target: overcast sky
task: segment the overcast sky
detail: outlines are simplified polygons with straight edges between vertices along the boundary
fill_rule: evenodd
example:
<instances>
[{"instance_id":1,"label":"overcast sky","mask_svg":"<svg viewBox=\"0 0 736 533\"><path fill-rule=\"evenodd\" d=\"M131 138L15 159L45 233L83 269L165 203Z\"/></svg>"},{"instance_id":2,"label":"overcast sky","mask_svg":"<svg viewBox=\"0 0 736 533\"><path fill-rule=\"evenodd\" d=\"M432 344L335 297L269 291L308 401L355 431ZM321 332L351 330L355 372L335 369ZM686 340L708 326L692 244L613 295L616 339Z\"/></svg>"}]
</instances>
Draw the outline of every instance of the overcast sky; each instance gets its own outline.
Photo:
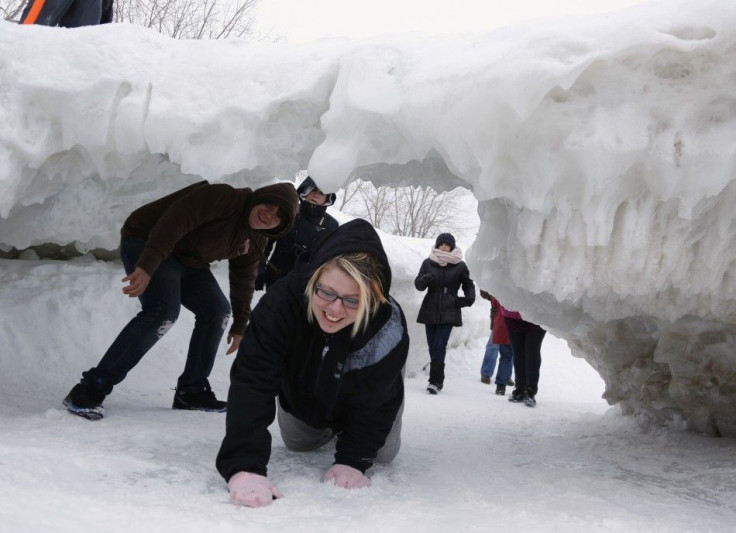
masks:
<instances>
[{"instance_id":1,"label":"overcast sky","mask_svg":"<svg viewBox=\"0 0 736 533\"><path fill-rule=\"evenodd\" d=\"M289 42L304 42L327 36L361 38L386 33L426 32L431 33L456 33L488 30L532 18L566 15L581 15L616 11L645 1L643 0L420 0L259 0L257 11L260 31L271 32Z\"/></svg>"}]
</instances>

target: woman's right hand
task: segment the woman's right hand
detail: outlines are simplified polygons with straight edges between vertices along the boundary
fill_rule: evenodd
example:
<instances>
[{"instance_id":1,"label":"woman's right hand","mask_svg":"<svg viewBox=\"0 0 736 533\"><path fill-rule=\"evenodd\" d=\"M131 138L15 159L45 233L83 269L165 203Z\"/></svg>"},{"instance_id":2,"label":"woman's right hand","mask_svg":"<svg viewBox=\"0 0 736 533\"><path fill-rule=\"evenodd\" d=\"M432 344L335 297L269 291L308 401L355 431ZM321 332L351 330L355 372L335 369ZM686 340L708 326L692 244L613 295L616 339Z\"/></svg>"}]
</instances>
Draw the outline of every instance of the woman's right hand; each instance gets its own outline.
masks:
<instances>
[{"instance_id":1,"label":"woman's right hand","mask_svg":"<svg viewBox=\"0 0 736 533\"><path fill-rule=\"evenodd\" d=\"M270 505L273 499L280 498L284 495L264 476L248 472L238 472L231 477L228 483L228 487L230 494L230 499L233 504L251 507L258 507Z\"/></svg>"},{"instance_id":2,"label":"woman's right hand","mask_svg":"<svg viewBox=\"0 0 736 533\"><path fill-rule=\"evenodd\" d=\"M145 271L138 267L136 267L134 271L129 275L123 278L121 282L129 282L129 284L123 288L123 293L131 297L138 297L145 291L150 281L150 276Z\"/></svg>"}]
</instances>

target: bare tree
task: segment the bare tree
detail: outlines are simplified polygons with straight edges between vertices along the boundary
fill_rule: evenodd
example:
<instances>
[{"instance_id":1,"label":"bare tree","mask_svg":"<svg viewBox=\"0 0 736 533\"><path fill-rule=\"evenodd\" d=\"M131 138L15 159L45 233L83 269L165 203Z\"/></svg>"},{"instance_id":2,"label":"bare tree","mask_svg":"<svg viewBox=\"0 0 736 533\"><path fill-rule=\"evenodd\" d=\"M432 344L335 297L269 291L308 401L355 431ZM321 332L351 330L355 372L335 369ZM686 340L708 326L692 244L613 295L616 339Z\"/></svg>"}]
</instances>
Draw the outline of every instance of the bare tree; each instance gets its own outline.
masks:
<instances>
[{"instance_id":1,"label":"bare tree","mask_svg":"<svg viewBox=\"0 0 736 533\"><path fill-rule=\"evenodd\" d=\"M465 229L460 222L460 199L462 195L462 190L458 188L448 192L440 193L429 187L417 187L394 188L393 216L391 218L394 227L393 234L421 238L426 238L438 232L450 231L451 232Z\"/></svg>"},{"instance_id":2,"label":"bare tree","mask_svg":"<svg viewBox=\"0 0 736 533\"><path fill-rule=\"evenodd\" d=\"M114 0L113 21L135 24L151 28L171 37L181 39L212 39L239 38L249 36L253 33L255 9L258 0ZM0 13L7 21L18 21L27 0L0 0Z\"/></svg>"},{"instance_id":3,"label":"bare tree","mask_svg":"<svg viewBox=\"0 0 736 533\"><path fill-rule=\"evenodd\" d=\"M375 188L371 183L367 183L366 186L362 187L359 193L363 206L364 217L375 227L384 229L384 223L386 216L390 213L392 197L391 192L388 187L383 187Z\"/></svg>"},{"instance_id":4,"label":"bare tree","mask_svg":"<svg viewBox=\"0 0 736 533\"><path fill-rule=\"evenodd\" d=\"M348 213L367 219L376 227L397 235L421 238L426 238L440 232L456 232L468 229L463 222L462 202L464 196L470 193L459 188L446 192L440 193L429 187L374 187L371 183L360 180L355 180L339 191L340 202L337 208Z\"/></svg>"},{"instance_id":5,"label":"bare tree","mask_svg":"<svg viewBox=\"0 0 736 533\"><path fill-rule=\"evenodd\" d=\"M114 21L132 23L152 28L171 37L181 39L221 39L231 37L244 37L250 35L253 30L255 8L258 0L238 0L234 2L226 0L115 0Z\"/></svg>"},{"instance_id":6,"label":"bare tree","mask_svg":"<svg viewBox=\"0 0 736 533\"><path fill-rule=\"evenodd\" d=\"M338 190L339 205L334 206L341 211L345 211L346 204L350 203L366 184L367 183L359 179L346 184L347 186Z\"/></svg>"},{"instance_id":7,"label":"bare tree","mask_svg":"<svg viewBox=\"0 0 736 533\"><path fill-rule=\"evenodd\" d=\"M5 21L18 22L20 19L23 8L26 4L26 0L0 0L0 15Z\"/></svg>"}]
</instances>

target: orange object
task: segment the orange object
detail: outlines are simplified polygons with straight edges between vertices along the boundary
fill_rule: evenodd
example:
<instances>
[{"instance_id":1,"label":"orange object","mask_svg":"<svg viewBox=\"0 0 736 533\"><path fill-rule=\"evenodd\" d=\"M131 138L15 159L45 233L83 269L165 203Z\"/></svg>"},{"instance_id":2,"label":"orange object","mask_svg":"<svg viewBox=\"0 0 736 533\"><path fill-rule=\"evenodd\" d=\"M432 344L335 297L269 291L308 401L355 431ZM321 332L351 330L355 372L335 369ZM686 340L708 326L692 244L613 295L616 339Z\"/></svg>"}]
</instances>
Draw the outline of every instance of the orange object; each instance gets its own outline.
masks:
<instances>
[{"instance_id":1,"label":"orange object","mask_svg":"<svg viewBox=\"0 0 736 533\"><path fill-rule=\"evenodd\" d=\"M23 24L34 24L36 21L45 3L45 0L35 0L31 8L27 17L23 22Z\"/></svg>"}]
</instances>

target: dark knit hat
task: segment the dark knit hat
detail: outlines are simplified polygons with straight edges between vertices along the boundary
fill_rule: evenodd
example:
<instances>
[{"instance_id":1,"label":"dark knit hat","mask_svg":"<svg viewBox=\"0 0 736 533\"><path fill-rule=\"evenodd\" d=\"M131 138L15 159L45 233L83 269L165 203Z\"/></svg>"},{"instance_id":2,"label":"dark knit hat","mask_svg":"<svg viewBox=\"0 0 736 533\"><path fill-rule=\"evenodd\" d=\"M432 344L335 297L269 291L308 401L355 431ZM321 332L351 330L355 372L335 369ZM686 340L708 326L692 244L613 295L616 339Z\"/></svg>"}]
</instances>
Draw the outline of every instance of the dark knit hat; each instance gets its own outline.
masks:
<instances>
[{"instance_id":1,"label":"dark knit hat","mask_svg":"<svg viewBox=\"0 0 736 533\"><path fill-rule=\"evenodd\" d=\"M449 233L441 233L437 238L435 244L435 248L439 248L442 243L450 245L451 250L455 250L456 244L455 239L453 235Z\"/></svg>"}]
</instances>

